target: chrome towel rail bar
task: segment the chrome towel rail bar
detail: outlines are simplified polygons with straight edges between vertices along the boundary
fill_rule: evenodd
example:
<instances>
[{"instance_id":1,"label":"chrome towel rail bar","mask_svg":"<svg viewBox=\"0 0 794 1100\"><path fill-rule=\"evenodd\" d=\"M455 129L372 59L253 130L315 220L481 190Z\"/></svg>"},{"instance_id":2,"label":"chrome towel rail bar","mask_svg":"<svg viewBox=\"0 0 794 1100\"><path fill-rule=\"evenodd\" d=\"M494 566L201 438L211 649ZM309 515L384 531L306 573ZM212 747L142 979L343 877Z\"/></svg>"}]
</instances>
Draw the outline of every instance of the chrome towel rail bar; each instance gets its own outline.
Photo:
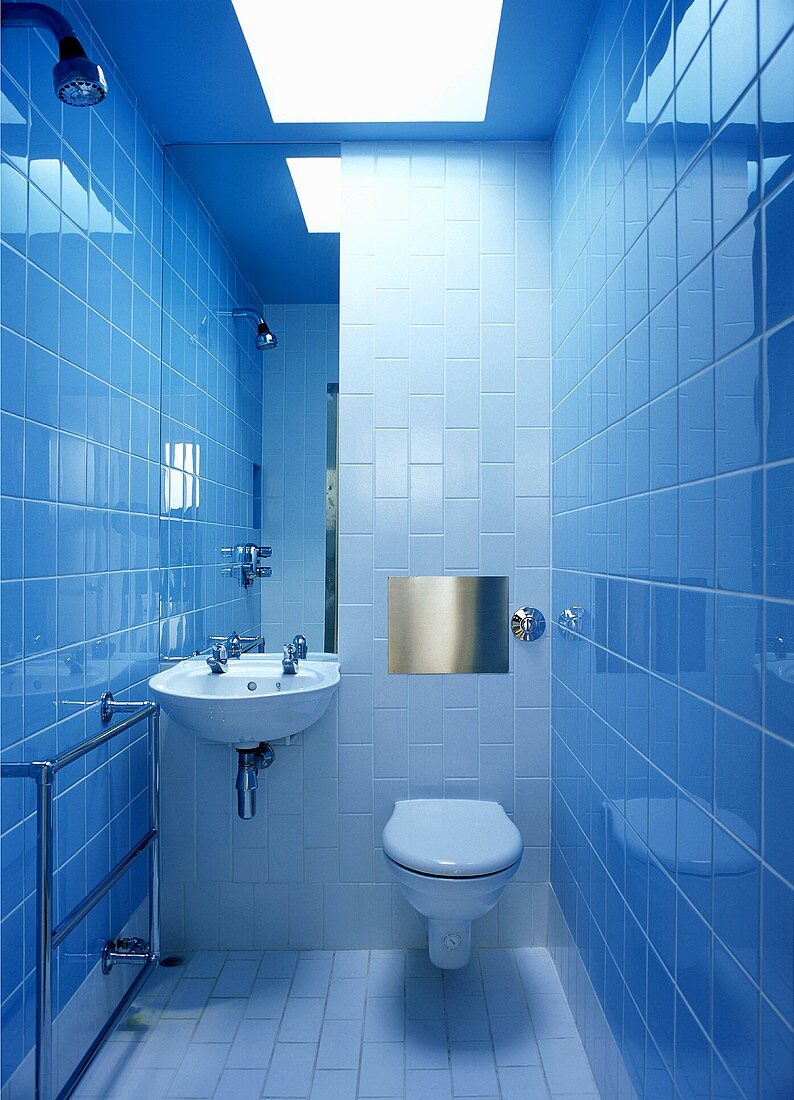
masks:
<instances>
[{"instance_id":1,"label":"chrome towel rail bar","mask_svg":"<svg viewBox=\"0 0 794 1100\"><path fill-rule=\"evenodd\" d=\"M52 986L53 952L119 880L135 859L148 849L149 856L149 937L142 968L115 1009L57 1095L58 1100L69 1096L107 1033L130 1002L159 958L160 949L159 904L159 705L153 702L135 703L117 703L108 692L102 697L104 721L108 721L118 712L132 711L114 725L49 760L28 762L9 762L0 764L0 778L32 778L37 784L36 948L36 1030L34 1076L34 1100L51 1100L54 1094L53 1071L53 1001ZM147 722L149 761L149 819L147 832L78 905L57 924L53 923L54 865L53 838L54 782L58 772L144 721Z\"/></svg>"}]
</instances>

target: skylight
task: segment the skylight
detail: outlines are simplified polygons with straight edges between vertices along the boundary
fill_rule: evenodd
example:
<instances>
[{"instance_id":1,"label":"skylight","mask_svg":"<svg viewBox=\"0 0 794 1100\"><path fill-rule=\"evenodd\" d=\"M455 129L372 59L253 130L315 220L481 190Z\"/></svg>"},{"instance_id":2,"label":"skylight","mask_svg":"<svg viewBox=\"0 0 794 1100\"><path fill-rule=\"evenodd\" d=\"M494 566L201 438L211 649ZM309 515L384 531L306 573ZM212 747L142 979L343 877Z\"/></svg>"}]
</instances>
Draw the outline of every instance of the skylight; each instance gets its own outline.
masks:
<instances>
[{"instance_id":1,"label":"skylight","mask_svg":"<svg viewBox=\"0 0 794 1100\"><path fill-rule=\"evenodd\" d=\"M503 0L232 0L270 109L274 123L483 121L485 117Z\"/></svg>"},{"instance_id":2,"label":"skylight","mask_svg":"<svg viewBox=\"0 0 794 1100\"><path fill-rule=\"evenodd\" d=\"M308 232L313 233L340 233L341 213L341 157L287 157L286 161L297 193Z\"/></svg>"}]
</instances>

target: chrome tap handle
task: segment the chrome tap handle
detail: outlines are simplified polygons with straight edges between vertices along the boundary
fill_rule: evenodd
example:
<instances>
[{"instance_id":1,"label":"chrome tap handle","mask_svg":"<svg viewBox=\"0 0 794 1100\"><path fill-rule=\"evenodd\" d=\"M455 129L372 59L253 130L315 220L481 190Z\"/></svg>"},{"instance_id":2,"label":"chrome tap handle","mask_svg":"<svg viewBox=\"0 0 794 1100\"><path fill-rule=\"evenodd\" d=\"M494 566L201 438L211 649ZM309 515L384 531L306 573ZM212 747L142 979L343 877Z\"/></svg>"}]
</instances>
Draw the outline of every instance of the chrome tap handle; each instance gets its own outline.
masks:
<instances>
[{"instance_id":1,"label":"chrome tap handle","mask_svg":"<svg viewBox=\"0 0 794 1100\"><path fill-rule=\"evenodd\" d=\"M233 631L227 640L226 645L229 658L236 659L240 659L242 652L242 641L237 631Z\"/></svg>"},{"instance_id":2,"label":"chrome tap handle","mask_svg":"<svg viewBox=\"0 0 794 1100\"><path fill-rule=\"evenodd\" d=\"M213 673L222 673L226 671L226 666L228 662L228 655L225 643L217 642L212 647L211 656L207 658L207 663Z\"/></svg>"},{"instance_id":3,"label":"chrome tap handle","mask_svg":"<svg viewBox=\"0 0 794 1100\"><path fill-rule=\"evenodd\" d=\"M303 660L307 658L308 647L307 640L303 634L298 633L294 637L292 643L296 657Z\"/></svg>"}]
</instances>

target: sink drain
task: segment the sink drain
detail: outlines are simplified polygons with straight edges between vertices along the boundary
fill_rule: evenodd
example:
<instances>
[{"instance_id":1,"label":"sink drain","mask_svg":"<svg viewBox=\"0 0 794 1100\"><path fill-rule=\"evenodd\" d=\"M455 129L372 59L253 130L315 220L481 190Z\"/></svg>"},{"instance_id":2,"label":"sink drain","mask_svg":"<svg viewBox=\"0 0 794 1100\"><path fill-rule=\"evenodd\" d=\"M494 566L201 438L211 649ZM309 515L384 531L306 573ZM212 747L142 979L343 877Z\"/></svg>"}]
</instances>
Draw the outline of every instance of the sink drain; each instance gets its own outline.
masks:
<instances>
[{"instance_id":1,"label":"sink drain","mask_svg":"<svg viewBox=\"0 0 794 1100\"><path fill-rule=\"evenodd\" d=\"M249 691L255 691L257 687L257 683L253 681L249 681L251 682L248 682L247 687Z\"/></svg>"}]
</instances>

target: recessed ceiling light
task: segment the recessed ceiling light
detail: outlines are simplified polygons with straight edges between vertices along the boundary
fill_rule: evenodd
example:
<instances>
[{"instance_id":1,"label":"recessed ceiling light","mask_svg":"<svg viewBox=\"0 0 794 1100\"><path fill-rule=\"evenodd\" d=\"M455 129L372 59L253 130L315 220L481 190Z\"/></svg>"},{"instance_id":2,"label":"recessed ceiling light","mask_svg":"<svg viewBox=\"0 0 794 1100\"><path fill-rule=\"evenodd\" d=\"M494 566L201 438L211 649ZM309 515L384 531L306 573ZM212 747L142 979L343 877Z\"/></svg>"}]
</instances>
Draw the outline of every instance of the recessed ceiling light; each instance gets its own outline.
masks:
<instances>
[{"instance_id":1,"label":"recessed ceiling light","mask_svg":"<svg viewBox=\"0 0 794 1100\"><path fill-rule=\"evenodd\" d=\"M275 123L484 121L503 0L232 0Z\"/></svg>"},{"instance_id":2,"label":"recessed ceiling light","mask_svg":"<svg viewBox=\"0 0 794 1100\"><path fill-rule=\"evenodd\" d=\"M339 233L341 225L341 157L287 157L286 161L297 193L308 232L313 233Z\"/></svg>"}]
</instances>

